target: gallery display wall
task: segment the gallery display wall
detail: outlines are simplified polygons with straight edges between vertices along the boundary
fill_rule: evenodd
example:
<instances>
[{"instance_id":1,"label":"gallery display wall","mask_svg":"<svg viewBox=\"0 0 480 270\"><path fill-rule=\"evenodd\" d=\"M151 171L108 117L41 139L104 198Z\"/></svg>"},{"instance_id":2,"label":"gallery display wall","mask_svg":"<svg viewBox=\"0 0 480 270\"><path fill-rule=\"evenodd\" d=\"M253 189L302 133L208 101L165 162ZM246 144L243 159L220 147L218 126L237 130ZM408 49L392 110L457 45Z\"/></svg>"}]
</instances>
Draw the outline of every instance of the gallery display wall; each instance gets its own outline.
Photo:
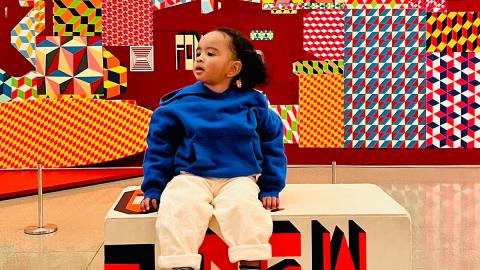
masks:
<instances>
[{"instance_id":1,"label":"gallery display wall","mask_svg":"<svg viewBox=\"0 0 480 270\"><path fill-rule=\"evenodd\" d=\"M473 2L465 6L460 2L404 0L386 1L257 1L134 1L103 1L43 0L21 1L6 0L1 3L0 59L0 114L1 146L0 168L33 168L40 159L46 167L107 166L141 166L149 117L163 95L193 82L192 65L195 60L195 49L202 34L221 25L241 30L265 56L270 79L267 84L259 87L268 97L272 107L283 119L285 134L284 141L289 164L329 164L333 161L344 164L478 164L480 159L480 76L479 13Z\"/></svg>"}]
</instances>

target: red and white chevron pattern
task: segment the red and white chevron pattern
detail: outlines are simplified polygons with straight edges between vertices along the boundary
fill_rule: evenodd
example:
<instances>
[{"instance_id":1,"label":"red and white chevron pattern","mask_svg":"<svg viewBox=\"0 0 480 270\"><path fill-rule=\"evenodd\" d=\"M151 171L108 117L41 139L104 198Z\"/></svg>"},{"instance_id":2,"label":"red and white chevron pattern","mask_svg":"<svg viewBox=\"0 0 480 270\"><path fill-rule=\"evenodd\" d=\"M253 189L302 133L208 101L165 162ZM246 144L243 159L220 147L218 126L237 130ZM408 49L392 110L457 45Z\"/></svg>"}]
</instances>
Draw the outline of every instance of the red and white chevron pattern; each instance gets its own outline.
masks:
<instances>
[{"instance_id":1,"label":"red and white chevron pattern","mask_svg":"<svg viewBox=\"0 0 480 270\"><path fill-rule=\"evenodd\" d=\"M322 61L335 60L343 60L344 56L344 38L345 34L344 27L344 11L342 10L325 9L311 12L304 17L304 35L303 46L304 50L314 55L317 59Z\"/></svg>"}]
</instances>

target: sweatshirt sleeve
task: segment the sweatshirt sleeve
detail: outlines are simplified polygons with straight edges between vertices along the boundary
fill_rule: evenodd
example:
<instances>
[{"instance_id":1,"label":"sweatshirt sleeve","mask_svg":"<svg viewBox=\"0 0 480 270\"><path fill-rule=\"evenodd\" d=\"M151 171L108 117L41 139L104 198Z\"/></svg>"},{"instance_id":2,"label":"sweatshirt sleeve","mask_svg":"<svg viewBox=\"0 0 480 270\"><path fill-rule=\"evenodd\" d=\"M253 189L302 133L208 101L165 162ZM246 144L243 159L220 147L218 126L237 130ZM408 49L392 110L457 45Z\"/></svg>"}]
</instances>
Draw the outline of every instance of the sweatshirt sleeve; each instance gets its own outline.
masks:
<instances>
[{"instance_id":1,"label":"sweatshirt sleeve","mask_svg":"<svg viewBox=\"0 0 480 270\"><path fill-rule=\"evenodd\" d=\"M264 103L265 102L260 110L258 122L257 131L260 137L260 141L262 152L264 158L262 164L262 173L257 182L260 188L260 192L259 197L278 197L281 190L285 187L286 171L287 160L284 152L283 135L283 125L279 116L272 110L268 107L268 102L265 97Z\"/></svg>"},{"instance_id":2,"label":"sweatshirt sleeve","mask_svg":"<svg viewBox=\"0 0 480 270\"><path fill-rule=\"evenodd\" d=\"M159 199L168 181L172 179L174 175L174 158L178 147L179 141L182 136L180 133L181 129L177 119L163 106L155 110L151 118L147 139L147 150L146 150L143 164L144 172L144 179L142 183L141 188L144 193L144 197Z\"/></svg>"}]
</instances>

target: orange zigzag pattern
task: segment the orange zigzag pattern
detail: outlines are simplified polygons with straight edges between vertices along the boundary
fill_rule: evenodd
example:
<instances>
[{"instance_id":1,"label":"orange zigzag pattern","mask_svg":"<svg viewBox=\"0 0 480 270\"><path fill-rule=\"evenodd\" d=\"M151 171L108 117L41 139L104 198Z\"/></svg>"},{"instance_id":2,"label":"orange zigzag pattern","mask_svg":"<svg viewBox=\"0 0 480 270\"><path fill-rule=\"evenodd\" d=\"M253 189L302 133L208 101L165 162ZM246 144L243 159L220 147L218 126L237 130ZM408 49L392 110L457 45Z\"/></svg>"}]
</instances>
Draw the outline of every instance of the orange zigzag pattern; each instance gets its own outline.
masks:
<instances>
[{"instance_id":1,"label":"orange zigzag pattern","mask_svg":"<svg viewBox=\"0 0 480 270\"><path fill-rule=\"evenodd\" d=\"M123 158L143 151L146 147L145 139L148 131L148 125L152 112L129 102L85 99L40 99L0 104L0 134L2 134L0 145L0 168L33 168L37 166L37 162L42 162L44 167L52 167L57 168L93 164Z\"/></svg>"},{"instance_id":2,"label":"orange zigzag pattern","mask_svg":"<svg viewBox=\"0 0 480 270\"><path fill-rule=\"evenodd\" d=\"M339 74L329 74L327 75L300 75L300 87L299 134L300 138L299 147L344 147L344 88L343 84L344 80L343 75Z\"/></svg>"}]
</instances>

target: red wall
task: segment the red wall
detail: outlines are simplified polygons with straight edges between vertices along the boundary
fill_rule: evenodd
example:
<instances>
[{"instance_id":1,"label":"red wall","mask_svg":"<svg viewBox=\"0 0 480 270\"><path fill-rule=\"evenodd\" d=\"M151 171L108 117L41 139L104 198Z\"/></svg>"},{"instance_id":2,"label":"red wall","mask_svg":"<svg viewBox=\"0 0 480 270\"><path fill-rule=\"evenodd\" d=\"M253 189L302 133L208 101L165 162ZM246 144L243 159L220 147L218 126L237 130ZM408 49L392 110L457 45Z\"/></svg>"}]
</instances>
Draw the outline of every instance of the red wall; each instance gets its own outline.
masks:
<instances>
[{"instance_id":1,"label":"red wall","mask_svg":"<svg viewBox=\"0 0 480 270\"><path fill-rule=\"evenodd\" d=\"M175 70L175 34L184 31L192 31L205 32L222 25L236 28L249 35L250 30L274 30L274 41L254 41L255 47L264 51L269 69L270 83L260 88L266 92L272 104L298 104L298 77L291 72L291 63L298 60L315 60L302 50L302 14L309 11L299 11L297 15L271 16L269 11L261 11L258 4L239 1L222 1L223 9L206 15L200 14L200 1L190 3L154 12L154 42L155 72L128 72L128 91L117 98L124 99L135 99L139 105L155 110L162 95L195 81L191 71ZM300 148L296 145L288 144L286 148L289 164L329 164L334 160L340 164L480 164L480 149L350 149ZM33 68L10 44L10 29L28 12L28 8L11 8L18 5L18 1L8 0L0 4L1 12L5 4L11 6L8 22L0 21L0 67L8 72L18 76ZM473 10L480 11L480 0L472 1L448 1L449 10ZM108 166L141 166L143 156L140 154L126 159L102 164ZM107 47L125 66L129 67L129 47ZM51 10L53 6L52 1L47 0L46 29L41 35L52 35Z\"/></svg>"},{"instance_id":2,"label":"red wall","mask_svg":"<svg viewBox=\"0 0 480 270\"><path fill-rule=\"evenodd\" d=\"M447 10L450 11L480 11L480 0L447 0Z\"/></svg>"}]
</instances>

